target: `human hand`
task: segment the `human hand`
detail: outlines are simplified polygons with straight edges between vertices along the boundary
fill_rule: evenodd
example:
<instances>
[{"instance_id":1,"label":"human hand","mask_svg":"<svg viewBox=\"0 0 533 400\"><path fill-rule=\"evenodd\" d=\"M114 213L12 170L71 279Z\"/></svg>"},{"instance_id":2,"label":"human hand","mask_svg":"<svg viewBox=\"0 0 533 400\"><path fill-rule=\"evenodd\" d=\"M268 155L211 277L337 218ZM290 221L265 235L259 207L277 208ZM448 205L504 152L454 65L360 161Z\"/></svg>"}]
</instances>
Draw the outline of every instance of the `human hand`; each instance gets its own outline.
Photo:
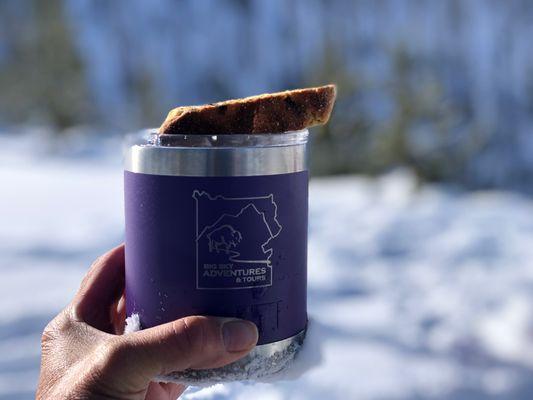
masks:
<instances>
[{"instance_id":1,"label":"human hand","mask_svg":"<svg viewBox=\"0 0 533 400\"><path fill-rule=\"evenodd\" d=\"M85 277L78 292L71 303L47 325L43 334L40 378L36 397L41 400L48 399L176 399L186 388L182 385L150 382L155 376L188 369L200 369L221 367L244 356L255 346L258 336L257 329L253 323L235 319L195 316L184 318L162 325L122 336L125 318L124 287L124 246L121 245L97 259Z\"/></svg>"}]
</instances>

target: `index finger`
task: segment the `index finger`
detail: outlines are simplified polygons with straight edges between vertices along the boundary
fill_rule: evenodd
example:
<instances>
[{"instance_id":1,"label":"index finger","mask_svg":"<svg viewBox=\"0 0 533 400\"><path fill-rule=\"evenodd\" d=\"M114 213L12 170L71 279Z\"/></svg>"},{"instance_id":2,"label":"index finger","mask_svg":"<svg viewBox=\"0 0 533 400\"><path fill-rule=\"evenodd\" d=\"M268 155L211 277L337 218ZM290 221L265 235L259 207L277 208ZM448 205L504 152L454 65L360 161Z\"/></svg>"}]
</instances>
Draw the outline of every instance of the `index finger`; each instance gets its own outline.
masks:
<instances>
[{"instance_id":1,"label":"index finger","mask_svg":"<svg viewBox=\"0 0 533 400\"><path fill-rule=\"evenodd\" d=\"M77 293L71 303L71 306L75 319L85 322L94 327L106 331L111 326L112 320L110 311L112 307L120 298L124 290L125 278L124 244L121 244L100 257L94 262L83 280Z\"/></svg>"}]
</instances>

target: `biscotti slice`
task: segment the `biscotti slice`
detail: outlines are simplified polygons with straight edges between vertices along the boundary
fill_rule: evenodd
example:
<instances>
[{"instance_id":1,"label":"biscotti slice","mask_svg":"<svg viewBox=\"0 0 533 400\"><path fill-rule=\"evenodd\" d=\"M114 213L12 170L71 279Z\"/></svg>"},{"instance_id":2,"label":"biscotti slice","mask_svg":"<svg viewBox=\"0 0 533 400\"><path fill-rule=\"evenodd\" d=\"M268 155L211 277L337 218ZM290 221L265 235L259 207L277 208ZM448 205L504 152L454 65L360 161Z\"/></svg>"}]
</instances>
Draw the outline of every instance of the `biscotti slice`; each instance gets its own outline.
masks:
<instances>
[{"instance_id":1,"label":"biscotti slice","mask_svg":"<svg viewBox=\"0 0 533 400\"><path fill-rule=\"evenodd\" d=\"M159 130L159 134L208 134L212 135L225 134L276 133L299 130L326 123L330 116L336 96L336 88L333 84L324 86L312 88L307 88L261 95L204 105L180 107L171 110Z\"/></svg>"}]
</instances>

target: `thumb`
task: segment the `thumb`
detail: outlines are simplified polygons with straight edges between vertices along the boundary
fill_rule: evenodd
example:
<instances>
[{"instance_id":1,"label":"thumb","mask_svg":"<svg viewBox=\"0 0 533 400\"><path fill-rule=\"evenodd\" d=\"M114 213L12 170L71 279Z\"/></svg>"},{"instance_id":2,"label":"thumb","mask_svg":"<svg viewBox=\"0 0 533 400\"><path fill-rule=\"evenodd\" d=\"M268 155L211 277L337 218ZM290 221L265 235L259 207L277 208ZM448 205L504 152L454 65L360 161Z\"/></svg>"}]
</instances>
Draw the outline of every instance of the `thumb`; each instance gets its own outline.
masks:
<instances>
[{"instance_id":1,"label":"thumb","mask_svg":"<svg viewBox=\"0 0 533 400\"><path fill-rule=\"evenodd\" d=\"M109 361L104 365L115 379L119 379L124 383L129 382L131 386L139 386L139 390L157 375L162 375L191 368L196 369L217 368L235 361L248 353L255 345L258 339L258 332L256 326L251 322L243 320L213 317L193 316L177 320L158 326L122 336L115 336L110 345L109 354Z\"/></svg>"}]
</instances>

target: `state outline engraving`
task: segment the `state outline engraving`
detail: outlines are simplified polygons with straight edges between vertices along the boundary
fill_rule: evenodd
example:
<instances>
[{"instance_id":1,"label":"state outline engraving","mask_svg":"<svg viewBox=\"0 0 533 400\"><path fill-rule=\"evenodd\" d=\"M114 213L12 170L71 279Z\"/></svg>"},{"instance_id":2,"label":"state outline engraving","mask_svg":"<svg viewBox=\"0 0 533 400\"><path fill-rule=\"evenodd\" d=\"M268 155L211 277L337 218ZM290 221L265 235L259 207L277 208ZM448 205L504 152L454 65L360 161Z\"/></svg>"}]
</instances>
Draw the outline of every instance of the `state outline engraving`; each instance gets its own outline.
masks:
<instances>
[{"instance_id":1,"label":"state outline engraving","mask_svg":"<svg viewBox=\"0 0 533 400\"><path fill-rule=\"evenodd\" d=\"M231 290L255 288L272 286L272 265L270 259L274 251L272 248L266 250L266 246L274 239L279 236L283 228L278 219L278 206L274 198L273 192L263 196L235 197L229 197L221 195L212 195L204 190L193 189L192 197L195 201L195 210L196 214L195 223L196 269L196 285L197 289L206 290L221 290L219 289ZM236 286L220 288L216 287L202 287L199 283L199 241L206 232L213 228L226 217L237 218L243 214L251 206L257 214L261 216L263 222L269 234L268 240L261 244L261 249L265 255L265 258L261 260L244 260L236 258L240 256L239 252L230 249L232 246L236 248L236 243L227 243L223 237L223 242L217 242L213 245L210 237L208 237L210 253L213 249L218 253L220 250L217 244L222 244L225 248L222 250L227 254L233 254L227 258L231 261L246 264L252 264L256 263L265 264L268 269L270 277L269 283L264 285ZM204 227L199 233L199 220L198 215L199 209L199 205L198 201L202 196L206 196L208 200L243 201L251 201L239 210L237 214L224 213L213 223ZM254 200L268 200L273 206L274 214L272 219L276 225L277 233L272 232L271 227L264 212L260 211L252 201ZM232 232L238 233L236 241L242 240L242 233L238 231L231 225L225 224L207 234L211 236L214 232L226 227L230 228Z\"/></svg>"}]
</instances>

